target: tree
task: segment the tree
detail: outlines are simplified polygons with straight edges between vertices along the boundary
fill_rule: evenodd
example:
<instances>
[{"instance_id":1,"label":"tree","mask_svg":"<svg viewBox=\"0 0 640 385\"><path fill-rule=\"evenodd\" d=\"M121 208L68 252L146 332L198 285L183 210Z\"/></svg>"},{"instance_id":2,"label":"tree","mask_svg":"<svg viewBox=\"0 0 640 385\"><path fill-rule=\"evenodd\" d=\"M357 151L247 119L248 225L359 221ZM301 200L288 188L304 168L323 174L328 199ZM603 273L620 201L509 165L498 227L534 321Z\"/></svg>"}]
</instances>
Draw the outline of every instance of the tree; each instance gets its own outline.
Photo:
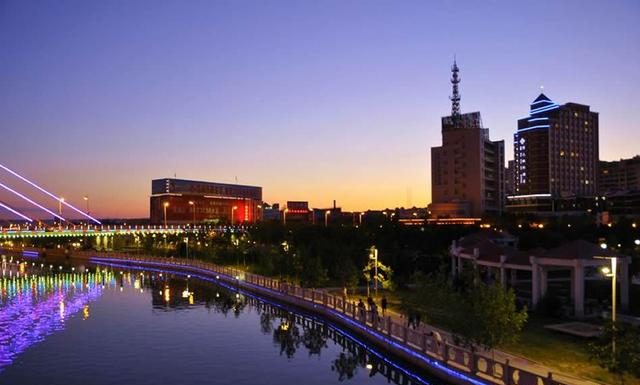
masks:
<instances>
[{"instance_id":1,"label":"tree","mask_svg":"<svg viewBox=\"0 0 640 385\"><path fill-rule=\"evenodd\" d=\"M382 264L377 256L377 252L375 247L371 247L371 251L369 259L367 263L363 269L363 275L367 283L367 290L369 287L371 281L374 281L382 286L383 289L392 289L392 282L391 278L394 271L389 267Z\"/></svg>"},{"instance_id":2,"label":"tree","mask_svg":"<svg viewBox=\"0 0 640 385\"><path fill-rule=\"evenodd\" d=\"M620 323L608 322L605 326L602 334L599 339L589 345L591 359L607 370L611 373L619 376L620 383L623 384L625 374L631 374L640 377L640 328Z\"/></svg>"},{"instance_id":3,"label":"tree","mask_svg":"<svg viewBox=\"0 0 640 385\"><path fill-rule=\"evenodd\" d=\"M459 308L454 320L455 332L461 336L463 342L470 346L480 346L490 351L499 346L516 341L527 319L527 313L525 308L518 310L516 304L516 298L513 290L505 290L499 283L489 284L478 283L467 295L466 306Z\"/></svg>"}]
</instances>

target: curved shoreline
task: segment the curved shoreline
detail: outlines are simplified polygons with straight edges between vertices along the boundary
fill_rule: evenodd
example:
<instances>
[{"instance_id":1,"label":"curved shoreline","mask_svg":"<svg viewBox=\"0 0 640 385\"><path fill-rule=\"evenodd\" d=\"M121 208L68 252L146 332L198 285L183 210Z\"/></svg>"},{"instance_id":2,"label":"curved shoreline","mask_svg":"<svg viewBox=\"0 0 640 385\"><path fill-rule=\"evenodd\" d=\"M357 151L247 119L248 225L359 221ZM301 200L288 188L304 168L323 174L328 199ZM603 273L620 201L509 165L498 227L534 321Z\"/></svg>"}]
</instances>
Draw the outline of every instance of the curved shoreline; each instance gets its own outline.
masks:
<instances>
[{"instance_id":1,"label":"curved shoreline","mask_svg":"<svg viewBox=\"0 0 640 385\"><path fill-rule=\"evenodd\" d=\"M116 263L128 267L134 266L161 267L176 271L200 274L225 284L272 299L319 316L353 333L371 345L402 359L433 376L446 382L458 385L468 384L479 385L509 385L513 384L526 385L566 385L570 382L560 382L551 376L541 376L523 371L501 363L487 363L484 357L471 355L470 368L475 366L477 370L472 370L454 361L455 355L450 346L444 346L443 353L449 352L450 361L445 355L432 357L433 353L427 355L428 342L424 337L422 342L423 350L407 339L407 329L403 330L405 334L402 340L393 331L397 324L387 324L383 321L379 323L359 320L356 313L351 314L348 309L352 305L343 303L341 308L333 296L333 309L327 301L328 294L308 289L299 288L268 278L254 275L237 270L198 261L173 260L153 257L132 257L121 255L100 255L96 253L78 253L72 257L94 263ZM497 366L501 367L500 376L490 375ZM465 354L465 363L469 363L469 356Z\"/></svg>"},{"instance_id":2,"label":"curved shoreline","mask_svg":"<svg viewBox=\"0 0 640 385\"><path fill-rule=\"evenodd\" d=\"M392 361L381 353L382 349L377 350L361 338L355 335L339 325L338 323L331 321L315 312L308 311L291 304L283 304L276 300L266 298L262 295L250 290L245 289L235 286L228 282L188 271L179 269L161 268L146 266L143 264L132 264L114 263L98 261L89 261L93 264L106 267L145 271L176 275L178 276L201 280L221 287L227 290L238 293L282 310L298 314L300 316L319 322L323 323L352 340L382 361L398 370L415 381L424 384L433 384L429 380L424 378L418 373L414 373L409 369L402 366Z\"/></svg>"}]
</instances>

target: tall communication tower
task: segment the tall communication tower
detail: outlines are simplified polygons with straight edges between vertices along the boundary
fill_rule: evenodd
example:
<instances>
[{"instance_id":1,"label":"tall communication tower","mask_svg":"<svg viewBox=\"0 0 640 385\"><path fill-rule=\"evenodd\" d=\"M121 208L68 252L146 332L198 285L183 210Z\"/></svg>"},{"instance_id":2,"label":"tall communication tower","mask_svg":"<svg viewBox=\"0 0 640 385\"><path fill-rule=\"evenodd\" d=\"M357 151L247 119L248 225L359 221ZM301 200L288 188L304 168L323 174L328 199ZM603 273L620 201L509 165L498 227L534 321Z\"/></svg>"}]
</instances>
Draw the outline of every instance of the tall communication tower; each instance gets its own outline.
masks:
<instances>
[{"instance_id":1,"label":"tall communication tower","mask_svg":"<svg viewBox=\"0 0 640 385\"><path fill-rule=\"evenodd\" d=\"M461 99L458 88L458 84L460 83L459 73L459 69L456 62L454 57L454 62L451 70L452 72L452 76L451 80L452 86L452 95L450 99L452 103L452 109L451 116L460 116L460 101Z\"/></svg>"}]
</instances>

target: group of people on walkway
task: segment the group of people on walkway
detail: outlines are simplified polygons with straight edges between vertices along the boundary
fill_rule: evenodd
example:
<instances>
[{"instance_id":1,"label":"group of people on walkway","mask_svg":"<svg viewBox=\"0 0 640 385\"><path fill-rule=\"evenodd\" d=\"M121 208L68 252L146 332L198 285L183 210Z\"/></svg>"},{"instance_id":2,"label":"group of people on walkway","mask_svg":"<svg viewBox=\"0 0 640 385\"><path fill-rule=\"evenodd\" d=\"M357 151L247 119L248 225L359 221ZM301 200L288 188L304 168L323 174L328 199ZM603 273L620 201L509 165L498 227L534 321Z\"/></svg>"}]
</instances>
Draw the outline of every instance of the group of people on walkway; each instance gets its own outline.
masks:
<instances>
[{"instance_id":1,"label":"group of people on walkway","mask_svg":"<svg viewBox=\"0 0 640 385\"><path fill-rule=\"evenodd\" d=\"M407 325L408 329L409 327L415 330L415 329L419 329L421 325L421 316L419 312L408 311L407 316Z\"/></svg>"},{"instance_id":2,"label":"group of people on walkway","mask_svg":"<svg viewBox=\"0 0 640 385\"><path fill-rule=\"evenodd\" d=\"M366 306L361 297L356 305L355 301L353 305L357 307L361 318L364 318L367 311L369 311L372 315L372 320L373 319L378 319L380 316L378 310L378 306L373 298L370 295L367 299L367 304ZM380 307L382 316L384 317L387 309L388 303L386 297L383 297L380 302Z\"/></svg>"}]
</instances>

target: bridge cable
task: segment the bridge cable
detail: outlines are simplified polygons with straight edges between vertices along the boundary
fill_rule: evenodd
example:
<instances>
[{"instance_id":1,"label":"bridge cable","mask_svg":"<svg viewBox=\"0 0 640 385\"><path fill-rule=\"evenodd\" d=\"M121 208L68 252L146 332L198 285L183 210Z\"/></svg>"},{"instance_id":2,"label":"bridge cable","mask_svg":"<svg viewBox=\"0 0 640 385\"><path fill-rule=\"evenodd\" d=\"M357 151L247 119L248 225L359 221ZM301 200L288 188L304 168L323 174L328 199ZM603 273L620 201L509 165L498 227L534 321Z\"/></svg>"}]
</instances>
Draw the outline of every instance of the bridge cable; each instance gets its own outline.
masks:
<instances>
[{"instance_id":1,"label":"bridge cable","mask_svg":"<svg viewBox=\"0 0 640 385\"><path fill-rule=\"evenodd\" d=\"M65 201L61 197L57 197L57 196L41 187L35 183L29 180L16 172L1 164L0 163L0 168L1 168L8 172L42 192L60 202L67 207L73 210L87 218L93 221L97 224L102 224L101 222L93 217Z\"/></svg>"},{"instance_id":2,"label":"bridge cable","mask_svg":"<svg viewBox=\"0 0 640 385\"><path fill-rule=\"evenodd\" d=\"M11 192L21 198L43 210L57 218L63 221L67 221L66 219L43 206L37 203L20 193L1 183L0 182L0 187L4 188L6 190Z\"/></svg>"},{"instance_id":3,"label":"bridge cable","mask_svg":"<svg viewBox=\"0 0 640 385\"><path fill-rule=\"evenodd\" d=\"M0 207L1 207L14 214L30 222L33 222L33 219L30 218L2 202L0 202Z\"/></svg>"}]
</instances>

